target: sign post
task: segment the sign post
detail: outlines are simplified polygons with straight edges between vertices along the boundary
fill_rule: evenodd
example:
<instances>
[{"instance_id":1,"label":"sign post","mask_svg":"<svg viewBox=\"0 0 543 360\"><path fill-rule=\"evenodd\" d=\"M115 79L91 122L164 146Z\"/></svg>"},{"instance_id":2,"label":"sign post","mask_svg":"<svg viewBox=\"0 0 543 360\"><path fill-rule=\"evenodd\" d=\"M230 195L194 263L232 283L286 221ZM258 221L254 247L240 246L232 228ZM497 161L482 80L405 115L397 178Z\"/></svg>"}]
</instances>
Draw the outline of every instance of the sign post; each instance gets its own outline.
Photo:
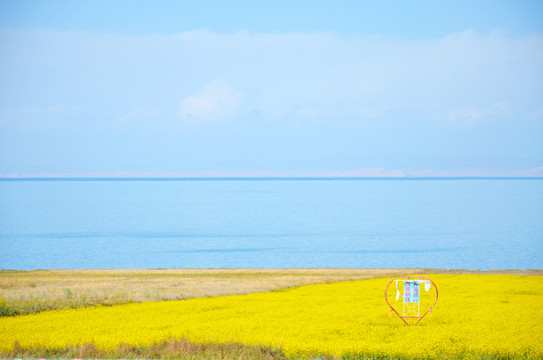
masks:
<instances>
[{"instance_id":1,"label":"sign post","mask_svg":"<svg viewBox=\"0 0 543 360\"><path fill-rule=\"evenodd\" d=\"M417 325L427 314L432 312L432 310L438 299L438 291L434 282L426 277L418 276L414 277L402 277L391 280L388 284L385 291L385 299L390 308L390 313L396 313L401 320L407 325L410 324L405 319L418 319L413 325ZM402 310L400 314L396 308L390 304L388 297L388 291L391 284L396 284L396 303L402 298ZM423 289L425 293L431 290L432 286L435 291L435 298L432 304L431 300L433 297L431 293L425 296L426 300L423 306L430 305L425 312L421 315L421 289Z\"/></svg>"}]
</instances>

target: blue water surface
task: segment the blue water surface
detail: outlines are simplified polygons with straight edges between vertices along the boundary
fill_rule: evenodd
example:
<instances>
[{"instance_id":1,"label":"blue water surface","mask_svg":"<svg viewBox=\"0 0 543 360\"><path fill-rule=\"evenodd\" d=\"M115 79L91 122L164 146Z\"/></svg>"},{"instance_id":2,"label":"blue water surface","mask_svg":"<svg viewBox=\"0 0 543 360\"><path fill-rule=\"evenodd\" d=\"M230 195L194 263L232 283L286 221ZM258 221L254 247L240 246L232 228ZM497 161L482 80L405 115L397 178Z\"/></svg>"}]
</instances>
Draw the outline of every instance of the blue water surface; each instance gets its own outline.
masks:
<instances>
[{"instance_id":1,"label":"blue water surface","mask_svg":"<svg viewBox=\"0 0 543 360\"><path fill-rule=\"evenodd\" d=\"M0 269L188 268L225 268L356 267L360 268L407 267L483 269L543 269L543 179L457 179L257 180L240 180L160 180L0 181Z\"/></svg>"}]
</instances>

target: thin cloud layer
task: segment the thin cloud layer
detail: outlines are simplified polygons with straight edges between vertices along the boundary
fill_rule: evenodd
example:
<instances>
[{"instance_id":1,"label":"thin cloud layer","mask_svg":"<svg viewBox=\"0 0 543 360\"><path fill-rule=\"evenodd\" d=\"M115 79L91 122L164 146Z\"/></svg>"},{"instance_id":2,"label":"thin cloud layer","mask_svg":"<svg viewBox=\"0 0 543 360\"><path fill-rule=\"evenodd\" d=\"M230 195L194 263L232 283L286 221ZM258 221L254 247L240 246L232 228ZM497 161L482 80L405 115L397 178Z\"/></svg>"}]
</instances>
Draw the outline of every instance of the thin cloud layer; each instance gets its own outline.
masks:
<instances>
[{"instance_id":1,"label":"thin cloud layer","mask_svg":"<svg viewBox=\"0 0 543 360\"><path fill-rule=\"evenodd\" d=\"M0 89L4 99L2 112L23 107L79 106L87 105L125 114L140 108L142 103L158 112L187 119L212 119L237 115L239 111L258 111L268 117L352 118L367 119L378 118L398 109L430 117L434 120L448 120L465 117L475 121L487 113L499 117L524 111L541 112L541 96L543 88L543 36L537 35L514 39L498 32L482 35L469 30L432 41L398 41L377 37L341 37L333 33L311 34L258 34L240 33L223 35L204 31L195 31L173 36L142 37L128 38L52 32L17 32L4 29L0 31L2 53L6 55L1 59L3 84ZM239 110L242 94L247 94L252 103ZM181 94L181 107L175 115L174 109L179 100ZM500 113L498 104L507 104L507 110Z\"/></svg>"},{"instance_id":2,"label":"thin cloud layer","mask_svg":"<svg viewBox=\"0 0 543 360\"><path fill-rule=\"evenodd\" d=\"M224 81L216 80L207 85L195 94L184 99L181 104L181 108L179 114L184 123L189 125L194 122L212 122L230 118L234 116L238 113L239 106L242 95Z\"/></svg>"},{"instance_id":3,"label":"thin cloud layer","mask_svg":"<svg viewBox=\"0 0 543 360\"><path fill-rule=\"evenodd\" d=\"M437 158L460 163L466 158L494 157L497 164L504 157L530 159L522 163L536 168L543 157L539 139L543 136L543 34L513 37L499 31L483 34L468 30L433 40L413 41L374 36L343 36L333 33L239 33L222 34L201 30L172 35L128 37L47 31L18 31L0 28L0 124L4 155L0 164L5 169L24 171L18 164L28 164L34 154L35 143L43 144L42 163L68 170L76 160L67 156L60 165L55 140L60 131L69 132L60 142L81 144L93 138L99 143L105 135L109 139L104 151L91 154L83 147L80 156L116 169L118 164L128 167L131 161L106 155L106 151L121 154L127 148L137 157L142 137L146 150L139 163L159 164L161 171L222 170L346 171L364 168L420 169L437 164ZM150 130L167 132L172 139L148 136ZM60 114L58 109L85 109ZM31 111L27 109L57 109L53 111ZM179 154L193 159L181 161ZM209 150L220 148L220 154ZM92 165L89 170L101 170Z\"/></svg>"}]
</instances>

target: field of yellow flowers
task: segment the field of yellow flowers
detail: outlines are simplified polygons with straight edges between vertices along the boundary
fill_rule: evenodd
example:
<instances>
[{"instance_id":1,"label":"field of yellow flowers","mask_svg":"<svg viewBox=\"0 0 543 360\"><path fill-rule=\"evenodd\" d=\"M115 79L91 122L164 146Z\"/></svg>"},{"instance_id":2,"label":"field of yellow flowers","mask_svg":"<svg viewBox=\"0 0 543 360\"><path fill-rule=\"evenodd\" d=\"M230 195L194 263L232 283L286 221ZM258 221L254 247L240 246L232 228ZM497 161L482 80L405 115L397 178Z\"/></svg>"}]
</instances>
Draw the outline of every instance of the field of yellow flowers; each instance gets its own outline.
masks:
<instances>
[{"instance_id":1,"label":"field of yellow flowers","mask_svg":"<svg viewBox=\"0 0 543 360\"><path fill-rule=\"evenodd\" d=\"M0 318L0 351L8 351L15 345L24 348L40 348L55 349L73 345L91 343L102 349L113 349L121 343L137 346L146 346L165 339L186 338L199 343L216 343L231 342L280 348L288 358L310 358L318 356L384 356L414 358L514 358L543 359L543 278L538 276L486 275L431 275L425 275L432 279L439 289L439 299L431 317L427 316L416 326L405 326L398 317L391 318L384 297L385 286L392 278L366 280L307 286L272 292L186 300L50 311L37 314Z\"/></svg>"}]
</instances>

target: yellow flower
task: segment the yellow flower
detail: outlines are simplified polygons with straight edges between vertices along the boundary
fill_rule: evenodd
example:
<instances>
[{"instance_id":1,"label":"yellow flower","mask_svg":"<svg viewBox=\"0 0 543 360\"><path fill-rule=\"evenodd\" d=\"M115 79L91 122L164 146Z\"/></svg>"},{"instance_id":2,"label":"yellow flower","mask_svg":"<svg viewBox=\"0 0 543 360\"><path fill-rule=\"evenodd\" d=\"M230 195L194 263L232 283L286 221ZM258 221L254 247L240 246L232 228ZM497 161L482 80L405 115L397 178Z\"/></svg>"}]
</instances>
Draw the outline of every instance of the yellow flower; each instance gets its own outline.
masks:
<instances>
[{"instance_id":1,"label":"yellow flower","mask_svg":"<svg viewBox=\"0 0 543 360\"><path fill-rule=\"evenodd\" d=\"M308 357L318 355L333 355L356 354L420 357L472 358L495 355L536 359L543 357L543 343L539 337L543 332L543 279L538 276L482 275L428 275L439 287L439 298L432 317L426 317L416 326L406 326L396 317L391 318L383 295L386 284L392 279L378 279L307 286L274 292L176 301L143 303L69 310L57 310L30 315L0 318L0 350L10 350L16 341L24 348L59 348L91 342L104 349L113 349L120 343L144 346L164 339L185 337L198 342L226 342L231 341L252 345L280 347L288 357ZM429 301L421 290L421 307L426 306ZM395 304L395 289L388 301Z\"/></svg>"}]
</instances>

